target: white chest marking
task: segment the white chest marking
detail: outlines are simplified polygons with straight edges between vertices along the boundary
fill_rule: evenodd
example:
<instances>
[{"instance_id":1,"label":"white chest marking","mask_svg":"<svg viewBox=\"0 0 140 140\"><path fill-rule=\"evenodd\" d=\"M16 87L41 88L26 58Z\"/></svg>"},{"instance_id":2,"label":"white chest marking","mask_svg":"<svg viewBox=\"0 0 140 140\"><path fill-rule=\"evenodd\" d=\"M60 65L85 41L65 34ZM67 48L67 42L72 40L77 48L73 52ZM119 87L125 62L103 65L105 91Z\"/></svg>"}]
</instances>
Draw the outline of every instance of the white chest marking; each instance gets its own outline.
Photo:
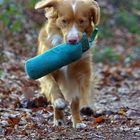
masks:
<instances>
[{"instance_id":1,"label":"white chest marking","mask_svg":"<svg viewBox=\"0 0 140 140\"><path fill-rule=\"evenodd\" d=\"M67 82L68 78L67 69L68 71L68 66L63 66L61 69L61 70L64 74L66 82Z\"/></svg>"}]
</instances>

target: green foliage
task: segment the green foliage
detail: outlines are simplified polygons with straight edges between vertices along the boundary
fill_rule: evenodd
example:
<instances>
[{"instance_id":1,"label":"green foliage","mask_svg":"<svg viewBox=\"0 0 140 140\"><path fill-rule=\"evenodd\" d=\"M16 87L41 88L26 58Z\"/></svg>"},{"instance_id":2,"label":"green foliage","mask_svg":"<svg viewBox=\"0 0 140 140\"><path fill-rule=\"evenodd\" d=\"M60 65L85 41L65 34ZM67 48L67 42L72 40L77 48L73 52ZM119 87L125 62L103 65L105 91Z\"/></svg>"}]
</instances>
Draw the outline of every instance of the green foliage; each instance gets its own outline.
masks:
<instances>
[{"instance_id":1,"label":"green foliage","mask_svg":"<svg viewBox=\"0 0 140 140\"><path fill-rule=\"evenodd\" d=\"M107 39L113 36L112 32L111 31L110 27L109 27L105 25L105 26L100 27L99 38L102 39Z\"/></svg>"},{"instance_id":2,"label":"green foliage","mask_svg":"<svg viewBox=\"0 0 140 140\"><path fill-rule=\"evenodd\" d=\"M136 36L135 39L134 39L138 47L140 48L140 36Z\"/></svg>"},{"instance_id":3,"label":"green foliage","mask_svg":"<svg viewBox=\"0 0 140 140\"><path fill-rule=\"evenodd\" d=\"M7 61L7 58L3 52L3 48L0 48L0 64Z\"/></svg>"},{"instance_id":4,"label":"green foliage","mask_svg":"<svg viewBox=\"0 0 140 140\"><path fill-rule=\"evenodd\" d=\"M0 8L1 8L0 20L2 21L3 25L7 27L8 28L10 32L14 33L16 32L20 32L22 30L22 26L23 12L22 6L14 1L15 0L11 0L10 2L7 0L6 0L1 4Z\"/></svg>"},{"instance_id":5,"label":"green foliage","mask_svg":"<svg viewBox=\"0 0 140 140\"><path fill-rule=\"evenodd\" d=\"M102 11L101 12L101 23L99 29L100 27L99 38L101 39L105 39L109 38L113 36L111 30L111 29L108 22L110 18L110 16L106 14Z\"/></svg>"},{"instance_id":6,"label":"green foliage","mask_svg":"<svg viewBox=\"0 0 140 140\"><path fill-rule=\"evenodd\" d=\"M109 0L109 3L112 7L112 11L110 8L110 11L104 11L104 8L101 8L101 28L102 34L101 34L98 36L102 39L110 38L114 36L113 35L111 31L112 29L110 28L114 27L120 28L126 28L129 32L134 33L140 34L140 24L139 18L137 13L139 13L140 8L140 4L139 0L130 1L126 0L113 0L115 1ZM113 10L114 9L116 10Z\"/></svg>"},{"instance_id":7,"label":"green foliage","mask_svg":"<svg viewBox=\"0 0 140 140\"><path fill-rule=\"evenodd\" d=\"M140 25L138 23L138 17L133 15L134 14L127 12L129 11L121 10L115 15L115 20L118 25L122 27L127 28L129 32L136 33L140 33L140 29L139 31L140 28Z\"/></svg>"},{"instance_id":8,"label":"green foliage","mask_svg":"<svg viewBox=\"0 0 140 140\"><path fill-rule=\"evenodd\" d=\"M138 0L133 0L132 3L131 8L132 6L134 10L135 9L140 10L140 1Z\"/></svg>"},{"instance_id":9,"label":"green foliage","mask_svg":"<svg viewBox=\"0 0 140 140\"><path fill-rule=\"evenodd\" d=\"M99 62L103 62L116 63L120 58L120 56L116 53L114 52L112 48L108 47L102 48L97 48L100 46L96 46L93 50L93 57L94 61L98 63Z\"/></svg>"},{"instance_id":10,"label":"green foliage","mask_svg":"<svg viewBox=\"0 0 140 140\"><path fill-rule=\"evenodd\" d=\"M34 6L37 1L38 0L31 0L26 2L23 8L22 2L18 2L14 0L6 0L4 1L0 1L0 13L1 11L0 18L1 23L2 21L3 26L7 28L10 32L16 34L14 33L18 33L22 31L25 23L26 23L26 20L24 12L25 7L28 8L34 9L33 8Z\"/></svg>"},{"instance_id":11,"label":"green foliage","mask_svg":"<svg viewBox=\"0 0 140 140\"><path fill-rule=\"evenodd\" d=\"M133 46L133 48L131 52L132 53L129 53L125 59L125 63L128 64L132 62L140 61L140 45L138 48L137 46Z\"/></svg>"},{"instance_id":12,"label":"green foliage","mask_svg":"<svg viewBox=\"0 0 140 140\"><path fill-rule=\"evenodd\" d=\"M0 50L1 48L0 55L0 63L2 63L4 58L3 53L1 47Z\"/></svg>"},{"instance_id":13,"label":"green foliage","mask_svg":"<svg viewBox=\"0 0 140 140\"><path fill-rule=\"evenodd\" d=\"M134 61L135 60L140 59L140 45L139 47L135 46L134 45L132 51L131 55Z\"/></svg>"},{"instance_id":14,"label":"green foliage","mask_svg":"<svg viewBox=\"0 0 140 140\"><path fill-rule=\"evenodd\" d=\"M3 70L0 69L0 79L3 75Z\"/></svg>"},{"instance_id":15,"label":"green foliage","mask_svg":"<svg viewBox=\"0 0 140 140\"><path fill-rule=\"evenodd\" d=\"M40 1L38 0L31 0L26 3L28 4L26 4L28 8L33 9L35 4L36 4L37 1Z\"/></svg>"}]
</instances>

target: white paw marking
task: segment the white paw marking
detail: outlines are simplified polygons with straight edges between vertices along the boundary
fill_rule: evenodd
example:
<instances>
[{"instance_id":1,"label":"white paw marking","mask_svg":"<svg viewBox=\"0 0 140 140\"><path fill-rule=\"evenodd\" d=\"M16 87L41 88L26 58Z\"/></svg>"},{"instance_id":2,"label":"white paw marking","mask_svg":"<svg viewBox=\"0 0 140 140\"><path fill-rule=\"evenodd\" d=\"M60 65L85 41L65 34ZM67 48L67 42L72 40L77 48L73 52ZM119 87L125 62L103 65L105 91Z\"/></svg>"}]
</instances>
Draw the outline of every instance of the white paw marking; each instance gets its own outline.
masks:
<instances>
[{"instance_id":1,"label":"white paw marking","mask_svg":"<svg viewBox=\"0 0 140 140\"><path fill-rule=\"evenodd\" d=\"M54 35L52 41L52 45L55 46L56 46L62 43L62 37L59 35Z\"/></svg>"},{"instance_id":2,"label":"white paw marking","mask_svg":"<svg viewBox=\"0 0 140 140\"><path fill-rule=\"evenodd\" d=\"M77 128L85 128L86 126L86 124L82 123L77 123L75 127L75 128L79 129Z\"/></svg>"},{"instance_id":3,"label":"white paw marking","mask_svg":"<svg viewBox=\"0 0 140 140\"><path fill-rule=\"evenodd\" d=\"M55 118L54 122L54 126L60 126L64 125L64 124L63 120L60 119L56 120Z\"/></svg>"},{"instance_id":4,"label":"white paw marking","mask_svg":"<svg viewBox=\"0 0 140 140\"><path fill-rule=\"evenodd\" d=\"M54 107L60 109L64 109L66 105L65 100L60 98L59 98L55 100L54 103Z\"/></svg>"}]
</instances>

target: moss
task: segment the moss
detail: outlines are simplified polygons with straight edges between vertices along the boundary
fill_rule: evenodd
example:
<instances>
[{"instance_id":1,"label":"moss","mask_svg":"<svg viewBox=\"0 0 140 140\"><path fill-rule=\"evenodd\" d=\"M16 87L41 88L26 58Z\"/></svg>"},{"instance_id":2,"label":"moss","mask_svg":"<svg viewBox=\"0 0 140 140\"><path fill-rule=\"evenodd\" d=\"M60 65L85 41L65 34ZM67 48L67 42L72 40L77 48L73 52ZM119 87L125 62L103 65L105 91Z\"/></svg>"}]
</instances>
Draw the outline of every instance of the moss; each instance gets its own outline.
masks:
<instances>
[{"instance_id":1,"label":"moss","mask_svg":"<svg viewBox=\"0 0 140 140\"><path fill-rule=\"evenodd\" d=\"M138 17L129 12L124 10L121 10L117 12L114 17L115 17L115 22L116 20L117 25L127 29L128 31L132 33L136 33L140 34L140 30L138 29L140 29L140 25L138 23Z\"/></svg>"},{"instance_id":2,"label":"moss","mask_svg":"<svg viewBox=\"0 0 140 140\"><path fill-rule=\"evenodd\" d=\"M93 49L93 57L94 61L98 63L99 62L104 62L115 63L119 61L120 57L117 53L114 52L112 48L108 47L106 47L98 49L96 49L100 47L97 47Z\"/></svg>"},{"instance_id":3,"label":"moss","mask_svg":"<svg viewBox=\"0 0 140 140\"><path fill-rule=\"evenodd\" d=\"M109 38L113 36L113 34L112 34L110 26L108 22L111 17L110 16L110 15L105 14L102 10L101 13L101 21L99 29L100 29L99 36L99 38L104 39L105 38Z\"/></svg>"},{"instance_id":4,"label":"moss","mask_svg":"<svg viewBox=\"0 0 140 140\"><path fill-rule=\"evenodd\" d=\"M0 69L0 79L3 75L3 70Z\"/></svg>"}]
</instances>

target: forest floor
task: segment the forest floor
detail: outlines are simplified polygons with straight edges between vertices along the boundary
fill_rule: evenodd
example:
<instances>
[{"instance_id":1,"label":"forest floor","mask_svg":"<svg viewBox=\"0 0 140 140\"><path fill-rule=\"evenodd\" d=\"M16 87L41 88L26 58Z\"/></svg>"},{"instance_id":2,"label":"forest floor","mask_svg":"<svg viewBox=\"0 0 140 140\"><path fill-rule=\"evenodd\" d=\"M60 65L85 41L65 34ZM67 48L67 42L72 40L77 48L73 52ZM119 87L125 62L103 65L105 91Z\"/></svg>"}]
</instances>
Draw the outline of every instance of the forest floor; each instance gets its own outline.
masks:
<instances>
[{"instance_id":1,"label":"forest floor","mask_svg":"<svg viewBox=\"0 0 140 140\"><path fill-rule=\"evenodd\" d=\"M111 39L98 39L97 46L112 46L113 50L118 53L120 57L117 63L114 63L107 61L94 64L94 72L96 76L99 79L98 86L93 88L93 90L90 96L90 105L92 106L93 112L85 112L85 115L82 115L83 122L88 125L83 129L72 129L71 116L69 111L69 107L65 109L65 126L55 127L53 125L53 111L52 106L48 104L47 99L42 96L37 81L29 80L24 71L24 65L26 60L34 56L37 48L31 47L35 44L37 44L37 33L33 31L32 21L25 29L24 34L19 34L13 38L11 33L7 30L3 29L4 34L0 39L0 49L2 50L0 56L0 140L38 140L42 139L53 140L114 140L140 140L140 59L138 58L130 61L129 54L131 53L139 57L139 50L135 47L129 47L132 46L137 46L135 39L140 37L138 35L129 33L124 29L112 28L113 36ZM26 13L30 17L30 13Z\"/></svg>"},{"instance_id":2,"label":"forest floor","mask_svg":"<svg viewBox=\"0 0 140 140\"><path fill-rule=\"evenodd\" d=\"M83 120L87 125L87 127L83 129L73 129L71 124L70 117L69 109L65 109L65 127L53 127L52 120L53 116L53 112L52 107L48 104L46 99L40 95L40 93L37 81L33 81L29 80L25 74L24 69L24 63L30 56L34 55L34 51L31 52L26 48L21 47L19 43L9 45L7 42L3 42L5 45L3 52L6 56L3 61L1 65L1 70L3 70L0 81L0 139L65 139L79 139L112 140L136 140L140 139L140 76L139 61L134 63L126 66L120 63L113 65L98 63L94 65L97 77L99 77L98 89L98 93L94 91L91 96L90 101L94 111L90 116L83 116Z\"/></svg>"}]
</instances>

